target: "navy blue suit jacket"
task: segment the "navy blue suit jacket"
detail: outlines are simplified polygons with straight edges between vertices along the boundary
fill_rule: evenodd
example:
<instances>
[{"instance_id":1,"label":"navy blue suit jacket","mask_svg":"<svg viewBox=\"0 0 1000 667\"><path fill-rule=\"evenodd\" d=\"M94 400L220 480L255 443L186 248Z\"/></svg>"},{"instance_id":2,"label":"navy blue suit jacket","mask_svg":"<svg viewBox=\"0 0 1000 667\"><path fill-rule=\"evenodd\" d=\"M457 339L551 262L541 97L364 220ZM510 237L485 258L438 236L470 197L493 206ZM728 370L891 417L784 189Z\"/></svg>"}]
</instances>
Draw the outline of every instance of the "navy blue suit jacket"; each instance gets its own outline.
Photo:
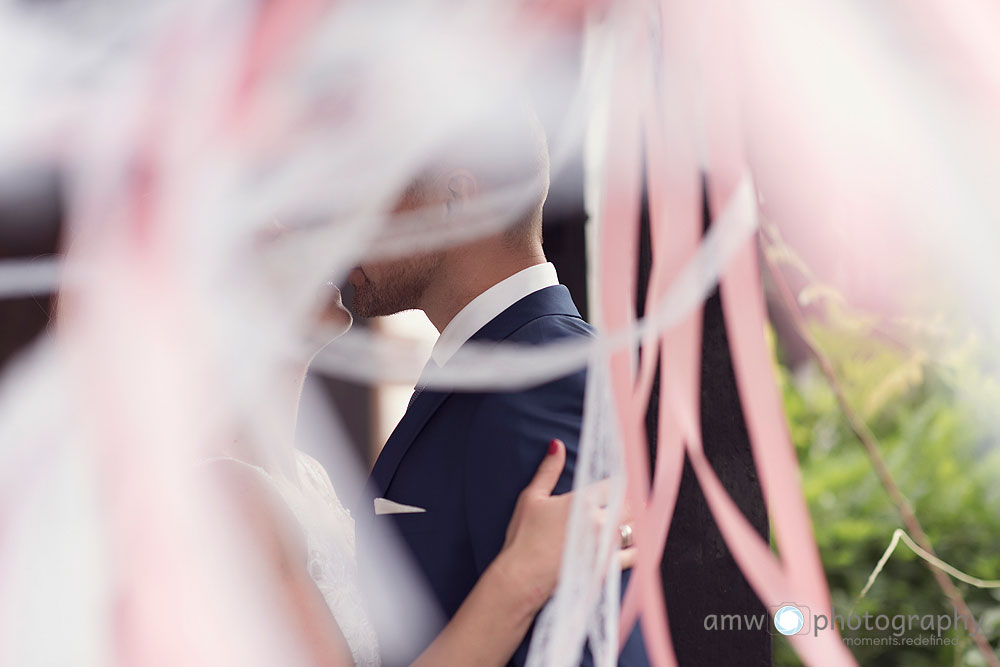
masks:
<instances>
[{"instance_id":1,"label":"navy blue suit jacket","mask_svg":"<svg viewBox=\"0 0 1000 667\"><path fill-rule=\"evenodd\" d=\"M427 512L375 516L371 501L359 508L358 559L364 570L366 542L363 521L393 522L445 618L451 618L502 546L518 495L532 478L547 451L549 440L559 437L567 446L567 463L554 493L562 493L571 489L581 427L585 384L585 369L543 385L509 393L471 393L424 391L417 396L383 448L369 478L369 492L396 502L425 508ZM504 341L522 344L544 344L561 338L592 335L592 328L581 318L565 286L559 285L539 290L512 305L473 336L476 341ZM619 665L646 667L648 661L637 629L625 644ZM523 666L531 637L529 633L509 664ZM582 664L592 664L588 651Z\"/></svg>"}]
</instances>

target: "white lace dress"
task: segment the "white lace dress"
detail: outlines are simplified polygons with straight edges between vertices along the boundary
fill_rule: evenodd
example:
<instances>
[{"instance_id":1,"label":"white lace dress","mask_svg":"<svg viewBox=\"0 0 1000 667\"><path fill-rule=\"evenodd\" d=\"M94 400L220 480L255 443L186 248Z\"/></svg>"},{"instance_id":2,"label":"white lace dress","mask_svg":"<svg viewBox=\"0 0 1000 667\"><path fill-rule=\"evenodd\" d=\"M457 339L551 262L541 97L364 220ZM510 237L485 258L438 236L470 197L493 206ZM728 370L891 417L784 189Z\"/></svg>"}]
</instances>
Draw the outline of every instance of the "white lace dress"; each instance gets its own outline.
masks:
<instances>
[{"instance_id":1,"label":"white lace dress","mask_svg":"<svg viewBox=\"0 0 1000 667\"><path fill-rule=\"evenodd\" d=\"M300 451L296 451L298 479L293 481L271 475L263 468L232 458L225 458L258 471L267 482L275 488L288 505L304 531L308 552L308 571L321 592L350 648L354 662L365 667L381 665L376 634L364 607L357 576L354 521L349 512L340 502L325 470L315 459Z\"/></svg>"}]
</instances>

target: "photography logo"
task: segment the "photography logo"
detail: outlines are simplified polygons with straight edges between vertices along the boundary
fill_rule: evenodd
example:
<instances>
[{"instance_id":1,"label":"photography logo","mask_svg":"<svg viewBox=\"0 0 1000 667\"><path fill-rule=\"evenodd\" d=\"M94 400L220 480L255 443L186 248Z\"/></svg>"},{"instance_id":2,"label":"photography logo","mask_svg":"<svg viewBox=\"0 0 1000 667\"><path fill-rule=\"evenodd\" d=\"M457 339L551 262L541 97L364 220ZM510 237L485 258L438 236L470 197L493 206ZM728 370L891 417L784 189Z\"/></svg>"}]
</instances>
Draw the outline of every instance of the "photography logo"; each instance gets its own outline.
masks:
<instances>
[{"instance_id":1,"label":"photography logo","mask_svg":"<svg viewBox=\"0 0 1000 667\"><path fill-rule=\"evenodd\" d=\"M784 635L791 635L802 634L807 633L810 619L810 615L808 607L788 603L784 603L771 608L771 612L774 628L780 633Z\"/></svg>"}]
</instances>

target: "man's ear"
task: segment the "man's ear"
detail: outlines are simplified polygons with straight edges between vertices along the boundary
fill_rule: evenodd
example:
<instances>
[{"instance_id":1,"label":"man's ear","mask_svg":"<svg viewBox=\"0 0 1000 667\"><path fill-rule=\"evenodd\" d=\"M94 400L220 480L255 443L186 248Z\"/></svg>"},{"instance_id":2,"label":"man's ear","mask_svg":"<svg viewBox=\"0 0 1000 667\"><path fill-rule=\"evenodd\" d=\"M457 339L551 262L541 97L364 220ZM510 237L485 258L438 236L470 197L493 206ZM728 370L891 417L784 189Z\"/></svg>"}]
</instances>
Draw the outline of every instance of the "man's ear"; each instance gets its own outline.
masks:
<instances>
[{"instance_id":1,"label":"man's ear","mask_svg":"<svg viewBox=\"0 0 1000 667\"><path fill-rule=\"evenodd\" d=\"M477 191L477 184L475 178L468 170L462 169L458 169L449 173L446 180L447 192L447 200L446 204L448 212L451 213L462 209L465 202L469 200L475 196Z\"/></svg>"}]
</instances>

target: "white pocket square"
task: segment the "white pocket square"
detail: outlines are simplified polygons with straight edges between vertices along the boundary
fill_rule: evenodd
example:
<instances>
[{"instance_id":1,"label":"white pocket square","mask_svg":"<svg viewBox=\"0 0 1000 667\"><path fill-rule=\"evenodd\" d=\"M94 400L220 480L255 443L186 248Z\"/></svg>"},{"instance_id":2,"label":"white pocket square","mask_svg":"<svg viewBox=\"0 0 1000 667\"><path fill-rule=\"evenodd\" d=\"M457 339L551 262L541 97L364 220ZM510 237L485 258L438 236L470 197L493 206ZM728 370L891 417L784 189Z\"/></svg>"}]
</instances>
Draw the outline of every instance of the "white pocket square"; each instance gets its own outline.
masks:
<instances>
[{"instance_id":1,"label":"white pocket square","mask_svg":"<svg viewBox=\"0 0 1000 667\"><path fill-rule=\"evenodd\" d=\"M391 514L418 513L426 512L426 509L399 503L380 497L374 499L374 509L376 515Z\"/></svg>"}]
</instances>

